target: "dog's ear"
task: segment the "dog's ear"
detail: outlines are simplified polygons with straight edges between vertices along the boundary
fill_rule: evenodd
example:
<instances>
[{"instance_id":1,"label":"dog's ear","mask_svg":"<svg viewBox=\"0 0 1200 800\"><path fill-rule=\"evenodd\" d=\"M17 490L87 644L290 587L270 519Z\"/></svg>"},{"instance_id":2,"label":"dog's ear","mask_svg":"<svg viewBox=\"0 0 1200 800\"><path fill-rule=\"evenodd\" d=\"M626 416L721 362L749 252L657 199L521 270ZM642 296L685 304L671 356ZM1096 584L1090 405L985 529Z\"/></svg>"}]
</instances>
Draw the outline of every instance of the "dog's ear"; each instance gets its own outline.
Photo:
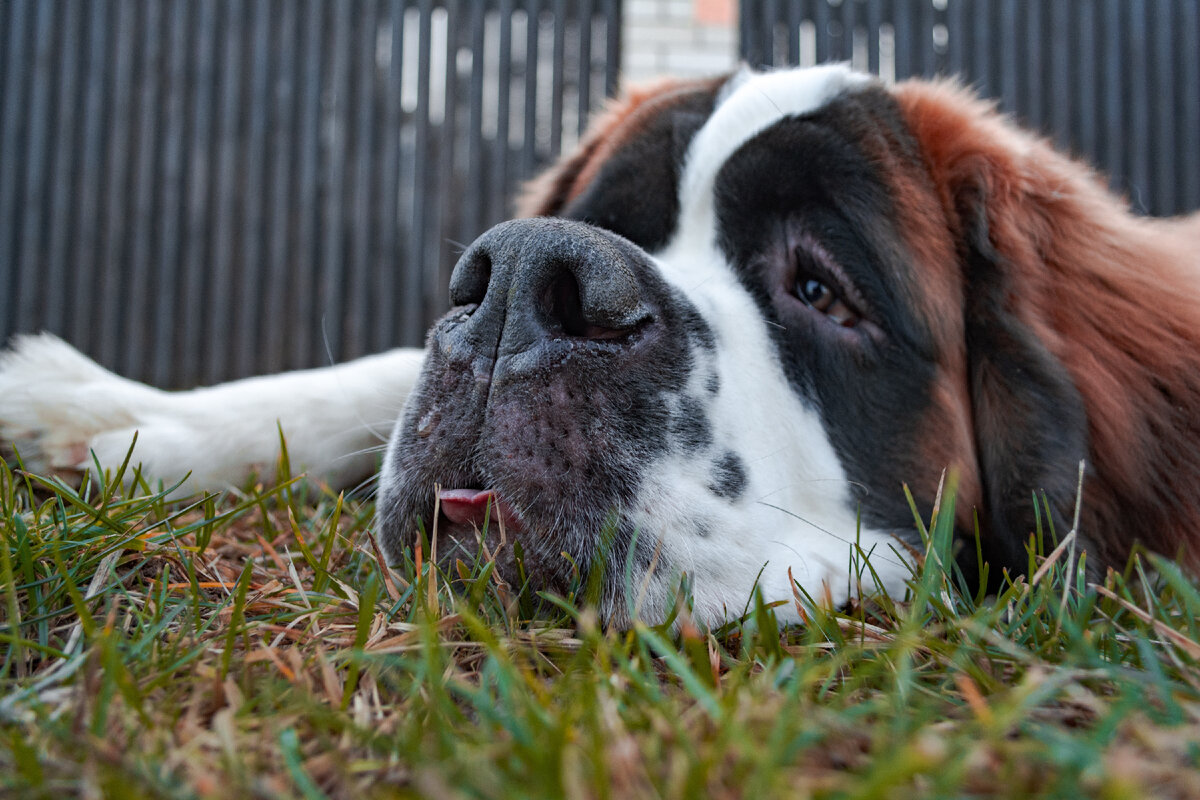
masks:
<instances>
[{"instance_id":1,"label":"dog's ear","mask_svg":"<svg viewBox=\"0 0 1200 800\"><path fill-rule=\"evenodd\" d=\"M591 121L577 148L527 183L517 203L517 217L560 216L569 206L585 194L604 168L620 170L633 165L618 183L630 200L674 192L673 171L677 157L711 110L716 94L726 78L719 77L702 80L685 80L668 79L628 90ZM621 154L630 156L622 161Z\"/></svg>"},{"instance_id":2,"label":"dog's ear","mask_svg":"<svg viewBox=\"0 0 1200 800\"><path fill-rule=\"evenodd\" d=\"M1049 258L1062 258L1060 240L1068 233L1077 238L1085 228L1065 228L1060 197L1066 186L1077 192L1092 178L1005 119L993 107L952 82L911 82L898 85L894 92L942 204L958 249L968 392L980 491L976 499L984 553L990 564L990 580L997 581L1002 567L1019 574L1027 569L1026 541L1037 524L1034 495L1045 496L1059 538L1070 530L1078 484L1079 464L1089 454L1088 404L1060 356L1064 344L1059 335L1062 295ZM964 567L975 562L973 546L960 560Z\"/></svg>"},{"instance_id":3,"label":"dog's ear","mask_svg":"<svg viewBox=\"0 0 1200 800\"><path fill-rule=\"evenodd\" d=\"M1039 283L1030 273L1044 271L1039 264L1017 264L997 246L991 231L1002 224L1008 236L1019 222L998 219L998 215L1016 213L1011 205L990 203L986 187L993 182L981 178L956 187L955 199L963 240L960 244L965 281L965 333L968 377L983 505L981 522L987 531L983 546L995 580L1003 567L1015 574L1027 569L1026 541L1036 526L1035 493L1039 504L1044 493L1058 537L1069 531L1077 487L1079 464L1088 452L1087 419L1083 399L1064 365L1048 348L1036 321L1029 318L1024 293ZM964 560L975 561L971 552Z\"/></svg>"}]
</instances>

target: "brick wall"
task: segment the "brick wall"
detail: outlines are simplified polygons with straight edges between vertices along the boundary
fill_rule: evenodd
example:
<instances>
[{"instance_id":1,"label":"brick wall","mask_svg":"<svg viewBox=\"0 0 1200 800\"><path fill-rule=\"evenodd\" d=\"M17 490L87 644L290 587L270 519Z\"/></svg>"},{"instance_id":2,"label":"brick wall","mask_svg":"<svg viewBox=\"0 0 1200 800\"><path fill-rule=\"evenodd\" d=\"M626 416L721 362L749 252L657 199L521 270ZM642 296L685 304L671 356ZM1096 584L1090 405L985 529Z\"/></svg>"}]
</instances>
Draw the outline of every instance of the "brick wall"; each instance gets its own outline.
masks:
<instances>
[{"instance_id":1,"label":"brick wall","mask_svg":"<svg viewBox=\"0 0 1200 800\"><path fill-rule=\"evenodd\" d=\"M704 76L729 71L737 64L737 29L736 0L627 0L624 11L623 54L622 72L625 82L636 82L667 74L679 76Z\"/></svg>"}]
</instances>

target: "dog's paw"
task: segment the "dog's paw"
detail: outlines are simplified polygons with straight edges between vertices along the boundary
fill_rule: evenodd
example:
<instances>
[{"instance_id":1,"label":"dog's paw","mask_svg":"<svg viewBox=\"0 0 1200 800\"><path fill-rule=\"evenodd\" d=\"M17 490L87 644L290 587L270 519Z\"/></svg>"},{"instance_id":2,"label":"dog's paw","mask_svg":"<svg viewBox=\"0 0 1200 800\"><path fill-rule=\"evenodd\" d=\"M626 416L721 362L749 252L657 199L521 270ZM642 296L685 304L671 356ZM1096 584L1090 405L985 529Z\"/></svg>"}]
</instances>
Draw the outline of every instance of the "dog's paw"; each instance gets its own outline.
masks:
<instances>
[{"instance_id":1,"label":"dog's paw","mask_svg":"<svg viewBox=\"0 0 1200 800\"><path fill-rule=\"evenodd\" d=\"M104 466L117 466L130 445L138 426L138 413L159 405L162 392L114 375L51 334L18 336L7 351L0 353L0 445L7 453L18 452L26 470L40 473L66 474L79 473L93 467L93 451Z\"/></svg>"}]
</instances>

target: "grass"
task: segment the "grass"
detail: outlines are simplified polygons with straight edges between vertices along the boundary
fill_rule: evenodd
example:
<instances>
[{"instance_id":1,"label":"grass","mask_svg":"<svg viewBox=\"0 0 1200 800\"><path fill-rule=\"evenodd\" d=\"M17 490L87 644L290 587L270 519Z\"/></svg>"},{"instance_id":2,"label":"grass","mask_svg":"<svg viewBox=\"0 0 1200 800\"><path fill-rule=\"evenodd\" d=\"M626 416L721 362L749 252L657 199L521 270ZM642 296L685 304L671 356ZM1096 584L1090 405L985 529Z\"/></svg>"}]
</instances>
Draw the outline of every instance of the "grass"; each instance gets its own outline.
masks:
<instances>
[{"instance_id":1,"label":"grass","mask_svg":"<svg viewBox=\"0 0 1200 800\"><path fill-rule=\"evenodd\" d=\"M931 519L928 550L904 599L869 598L837 612L799 598L808 625L784 629L761 599L749 598L744 614L717 631L701 631L687 618L685 593L674 625L607 630L586 607L500 582L485 559L436 571L420 553L388 573L370 539L372 507L294 483L175 505L139 480L131 491L118 480L72 487L0 467L0 793L16 797L765 797L1194 797L1200 793L1200 590L1171 563L1144 556L1097 588L1086 584L1063 547L996 598L962 592L947 568L947 526Z\"/></svg>"}]
</instances>

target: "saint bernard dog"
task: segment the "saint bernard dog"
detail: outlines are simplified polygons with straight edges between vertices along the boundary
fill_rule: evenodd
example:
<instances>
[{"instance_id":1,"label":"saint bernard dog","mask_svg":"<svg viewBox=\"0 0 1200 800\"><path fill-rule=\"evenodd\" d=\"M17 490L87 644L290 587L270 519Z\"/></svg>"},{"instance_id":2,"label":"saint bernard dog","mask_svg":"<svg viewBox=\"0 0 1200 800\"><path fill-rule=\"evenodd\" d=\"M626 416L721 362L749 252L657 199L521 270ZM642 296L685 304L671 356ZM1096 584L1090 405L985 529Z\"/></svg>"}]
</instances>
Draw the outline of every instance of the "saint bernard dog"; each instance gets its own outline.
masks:
<instances>
[{"instance_id":1,"label":"saint bernard dog","mask_svg":"<svg viewBox=\"0 0 1200 800\"><path fill-rule=\"evenodd\" d=\"M18 338L0 364L0 433L33 469L80 469L121 463L137 431L134 459L151 475L195 489L224 488L275 464L281 428L293 462L333 485L349 485L376 466L378 443L387 439L378 486L377 538L387 558L398 560L424 528L442 558L476 552L481 529L503 575L517 580L513 541L520 541L525 573L542 588L562 589L577 569L599 579L601 612L616 622L667 613L682 575L689 579L697 618L714 624L739 613L757 584L768 601L793 599L795 587L837 604L867 584L902 592L910 552L921 545L904 487L927 514L947 473L956 474L963 570L977 578L975 530L991 574L1024 572L1037 495L1062 536L1072 527L1081 462L1086 464L1077 542L1093 571L1124 564L1136 542L1195 571L1200 561L1200 342L1200 217L1154 220L1133 216L1090 170L1019 129L955 83L914 81L888 85L839 65L656 84L616 102L598 116L580 147L529 186L519 219L493 227L466 249L450 280L451 311L430 331L425 350L400 350L331 367L170 394L116 377L49 336Z\"/></svg>"}]
</instances>

